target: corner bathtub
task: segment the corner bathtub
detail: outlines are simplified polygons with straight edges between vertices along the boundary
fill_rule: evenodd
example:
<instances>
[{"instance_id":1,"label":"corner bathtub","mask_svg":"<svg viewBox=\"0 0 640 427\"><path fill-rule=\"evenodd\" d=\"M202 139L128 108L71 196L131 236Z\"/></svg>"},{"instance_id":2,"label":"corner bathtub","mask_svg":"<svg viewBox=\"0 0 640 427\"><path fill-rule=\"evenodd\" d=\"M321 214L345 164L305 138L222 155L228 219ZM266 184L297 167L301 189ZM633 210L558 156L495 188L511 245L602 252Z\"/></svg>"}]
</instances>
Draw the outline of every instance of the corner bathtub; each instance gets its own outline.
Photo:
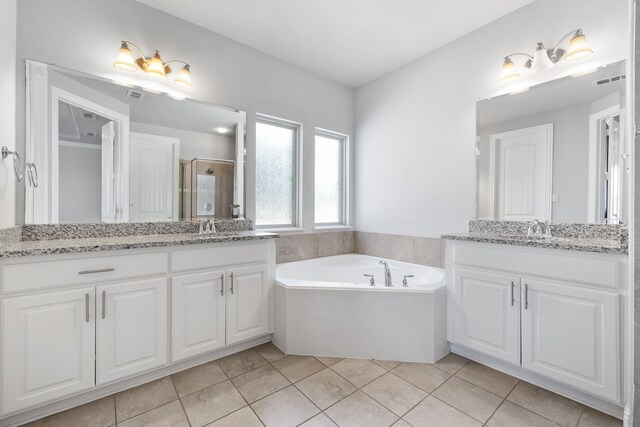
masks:
<instances>
[{"instance_id":1,"label":"corner bathtub","mask_svg":"<svg viewBox=\"0 0 640 427\"><path fill-rule=\"evenodd\" d=\"M378 264L381 258L355 254L349 254L281 264L276 267L275 305L276 309L275 329L273 339L276 345L289 354L341 357L434 363L448 352L446 337L446 293L443 269L386 260L391 270L393 287L384 287L384 267ZM374 274L377 283L372 287L364 274ZM408 280L408 288L401 285L403 275L414 275Z\"/></svg>"}]
</instances>

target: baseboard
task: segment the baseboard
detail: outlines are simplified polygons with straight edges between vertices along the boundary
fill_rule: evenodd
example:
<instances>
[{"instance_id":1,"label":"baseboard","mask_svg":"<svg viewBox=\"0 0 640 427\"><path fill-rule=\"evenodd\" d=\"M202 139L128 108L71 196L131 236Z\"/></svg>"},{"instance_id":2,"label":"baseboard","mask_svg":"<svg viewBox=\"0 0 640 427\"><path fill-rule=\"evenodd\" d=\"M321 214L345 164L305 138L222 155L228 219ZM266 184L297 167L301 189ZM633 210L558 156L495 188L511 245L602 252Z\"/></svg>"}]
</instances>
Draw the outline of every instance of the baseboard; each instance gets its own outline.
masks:
<instances>
[{"instance_id":1,"label":"baseboard","mask_svg":"<svg viewBox=\"0 0 640 427\"><path fill-rule=\"evenodd\" d=\"M99 399L178 372L245 350L270 341L270 334L241 343L235 344L213 352L204 354L135 376L127 379L97 387L72 396L17 413L10 414L0 419L0 427L13 427L91 402Z\"/></svg>"}]
</instances>

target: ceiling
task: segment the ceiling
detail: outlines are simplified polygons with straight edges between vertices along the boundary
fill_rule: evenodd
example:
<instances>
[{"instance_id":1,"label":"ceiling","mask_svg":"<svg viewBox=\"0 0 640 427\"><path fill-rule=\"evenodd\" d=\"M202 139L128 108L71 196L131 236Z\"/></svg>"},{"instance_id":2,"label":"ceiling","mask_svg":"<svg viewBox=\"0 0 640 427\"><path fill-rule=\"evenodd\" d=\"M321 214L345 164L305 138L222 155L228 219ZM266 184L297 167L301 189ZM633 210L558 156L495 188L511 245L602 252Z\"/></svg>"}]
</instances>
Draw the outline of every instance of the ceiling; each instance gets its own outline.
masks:
<instances>
[{"instance_id":1,"label":"ceiling","mask_svg":"<svg viewBox=\"0 0 640 427\"><path fill-rule=\"evenodd\" d=\"M196 24L328 79L353 87L362 85L400 66L420 57L533 1L533 0L332 0L313 1L293 0L180 0L137 0L143 3Z\"/></svg>"}]
</instances>

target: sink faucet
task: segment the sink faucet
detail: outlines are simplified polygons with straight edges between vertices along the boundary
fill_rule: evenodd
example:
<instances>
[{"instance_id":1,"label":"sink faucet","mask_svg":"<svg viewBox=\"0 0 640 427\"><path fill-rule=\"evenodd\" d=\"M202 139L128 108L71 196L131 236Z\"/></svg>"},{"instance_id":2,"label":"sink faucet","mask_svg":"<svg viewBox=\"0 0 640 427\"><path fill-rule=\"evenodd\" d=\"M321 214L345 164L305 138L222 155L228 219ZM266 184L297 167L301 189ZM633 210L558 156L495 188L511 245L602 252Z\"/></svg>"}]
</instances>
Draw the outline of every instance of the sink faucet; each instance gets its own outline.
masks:
<instances>
[{"instance_id":1,"label":"sink faucet","mask_svg":"<svg viewBox=\"0 0 640 427\"><path fill-rule=\"evenodd\" d=\"M383 260L382 260L378 262L380 263L379 264L384 266L385 272L385 286L388 287L392 287L392 279L391 272L389 266L387 262Z\"/></svg>"}]
</instances>

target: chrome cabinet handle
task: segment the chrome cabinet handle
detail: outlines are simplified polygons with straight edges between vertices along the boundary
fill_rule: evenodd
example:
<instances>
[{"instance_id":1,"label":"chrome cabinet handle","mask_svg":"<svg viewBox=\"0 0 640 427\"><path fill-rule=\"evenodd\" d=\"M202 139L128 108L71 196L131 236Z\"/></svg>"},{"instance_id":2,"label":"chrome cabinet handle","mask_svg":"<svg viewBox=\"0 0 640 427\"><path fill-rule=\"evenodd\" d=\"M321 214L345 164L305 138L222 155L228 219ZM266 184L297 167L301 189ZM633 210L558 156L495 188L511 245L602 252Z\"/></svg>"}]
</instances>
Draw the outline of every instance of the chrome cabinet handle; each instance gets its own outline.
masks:
<instances>
[{"instance_id":1,"label":"chrome cabinet handle","mask_svg":"<svg viewBox=\"0 0 640 427\"><path fill-rule=\"evenodd\" d=\"M106 291L103 290L102 293L102 319L105 319L106 317Z\"/></svg>"},{"instance_id":2,"label":"chrome cabinet handle","mask_svg":"<svg viewBox=\"0 0 640 427\"><path fill-rule=\"evenodd\" d=\"M85 322L90 322L90 311L89 313L90 308L89 305L90 301L90 297L89 293L86 293L85 296Z\"/></svg>"},{"instance_id":3,"label":"chrome cabinet handle","mask_svg":"<svg viewBox=\"0 0 640 427\"><path fill-rule=\"evenodd\" d=\"M234 286L233 279L234 273L231 273L230 276L230 290L231 294L234 294Z\"/></svg>"},{"instance_id":4,"label":"chrome cabinet handle","mask_svg":"<svg viewBox=\"0 0 640 427\"><path fill-rule=\"evenodd\" d=\"M89 270L85 270L78 272L79 275L83 275L90 274L98 273L111 272L115 271L115 268L105 268L103 269Z\"/></svg>"},{"instance_id":5,"label":"chrome cabinet handle","mask_svg":"<svg viewBox=\"0 0 640 427\"><path fill-rule=\"evenodd\" d=\"M511 306L514 306L515 302L514 293L515 284L514 281L511 281Z\"/></svg>"},{"instance_id":6,"label":"chrome cabinet handle","mask_svg":"<svg viewBox=\"0 0 640 427\"><path fill-rule=\"evenodd\" d=\"M220 279L221 279L220 294L222 296L224 296L224 274L221 274Z\"/></svg>"},{"instance_id":7,"label":"chrome cabinet handle","mask_svg":"<svg viewBox=\"0 0 640 427\"><path fill-rule=\"evenodd\" d=\"M528 285L529 284L525 283L525 310L527 310L529 305L528 296Z\"/></svg>"}]
</instances>

